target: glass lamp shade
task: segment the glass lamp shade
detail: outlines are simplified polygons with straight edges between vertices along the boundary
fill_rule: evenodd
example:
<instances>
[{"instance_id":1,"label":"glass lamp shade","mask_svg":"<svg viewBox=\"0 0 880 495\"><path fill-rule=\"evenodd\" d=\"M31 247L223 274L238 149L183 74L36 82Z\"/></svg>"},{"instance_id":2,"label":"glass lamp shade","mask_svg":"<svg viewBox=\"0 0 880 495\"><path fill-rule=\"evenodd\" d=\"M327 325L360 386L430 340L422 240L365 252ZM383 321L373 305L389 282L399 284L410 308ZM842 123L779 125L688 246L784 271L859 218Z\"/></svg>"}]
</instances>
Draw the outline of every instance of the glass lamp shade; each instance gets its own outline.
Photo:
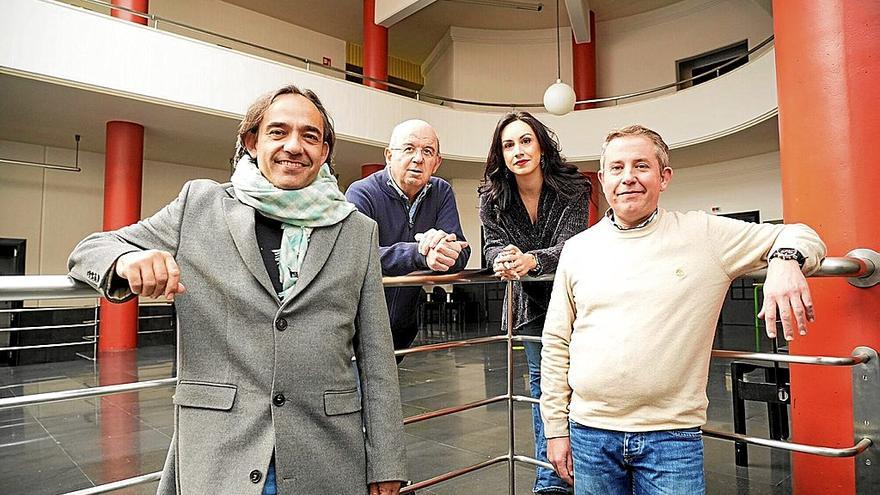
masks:
<instances>
[{"instance_id":1,"label":"glass lamp shade","mask_svg":"<svg viewBox=\"0 0 880 495\"><path fill-rule=\"evenodd\" d=\"M570 112L574 109L576 98L574 90L567 84L558 79L555 83L549 86L544 95L543 102L545 109L552 114L557 115L564 115Z\"/></svg>"}]
</instances>

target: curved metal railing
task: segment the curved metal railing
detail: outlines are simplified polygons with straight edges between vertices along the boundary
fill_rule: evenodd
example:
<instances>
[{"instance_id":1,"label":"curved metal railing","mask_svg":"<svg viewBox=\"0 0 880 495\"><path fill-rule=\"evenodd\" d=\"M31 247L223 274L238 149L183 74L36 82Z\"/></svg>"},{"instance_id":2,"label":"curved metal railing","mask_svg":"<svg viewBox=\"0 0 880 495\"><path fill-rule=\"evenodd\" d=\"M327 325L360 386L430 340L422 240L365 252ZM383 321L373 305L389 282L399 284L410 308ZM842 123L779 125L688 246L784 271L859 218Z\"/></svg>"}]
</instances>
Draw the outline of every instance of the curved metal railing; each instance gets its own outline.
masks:
<instances>
[{"instance_id":1,"label":"curved metal railing","mask_svg":"<svg viewBox=\"0 0 880 495\"><path fill-rule=\"evenodd\" d=\"M416 347L394 352L399 356L417 353L504 342L507 348L507 393L464 404L440 409L405 418L404 424L410 424L504 401L508 401L508 453L418 482L402 489L402 495L497 464L507 462L510 493L515 493L515 467L517 463L553 468L549 464L515 453L513 404L517 402L537 403L538 399L514 394L513 352L515 342L540 341L539 337L513 335L512 282L507 282L507 334L475 338ZM71 297L96 297L96 292L90 287L63 276L0 277L0 300L12 300ZM0 410L4 409L175 386L177 378L161 379L0 399ZM790 451L829 457L855 457L874 444L871 438L862 438L849 447L840 448L794 443L707 429L703 429L705 436ZM866 348L857 348L849 357L804 356L713 350L712 357L745 359L824 366L857 366L876 359L876 352ZM498 279L490 273L479 270L466 270L458 274L440 275L413 275L383 278L384 285L393 287L453 284L498 283ZM846 276L861 279L872 277L877 270L872 256L863 257L826 258L814 276ZM98 494L159 480L162 472L154 472L69 493L68 495ZM551 274L526 280L552 280ZM760 277L761 273L754 273L747 276Z\"/></svg>"},{"instance_id":2,"label":"curved metal railing","mask_svg":"<svg viewBox=\"0 0 880 495\"><path fill-rule=\"evenodd\" d=\"M78 0L78 4L90 4L113 10L123 11L145 19L153 24L155 30L161 24L167 24L196 33L210 36L294 60L302 64L307 71L321 73L333 73L379 84L396 89L417 100L436 101L441 105L448 103L493 108L543 108L543 102L495 102L464 99L435 94L418 90L382 79L373 78L356 72L325 65L307 58L191 25L153 14L145 13L123 6L119 6L100 0ZM770 35L743 54L725 63L711 71L688 78L648 89L612 96L593 98L576 101L576 105L613 102L617 104L621 101L644 96L708 78L720 76L722 71L737 64L762 49L774 40L774 36ZM315 71L312 66L321 68Z\"/></svg>"}]
</instances>

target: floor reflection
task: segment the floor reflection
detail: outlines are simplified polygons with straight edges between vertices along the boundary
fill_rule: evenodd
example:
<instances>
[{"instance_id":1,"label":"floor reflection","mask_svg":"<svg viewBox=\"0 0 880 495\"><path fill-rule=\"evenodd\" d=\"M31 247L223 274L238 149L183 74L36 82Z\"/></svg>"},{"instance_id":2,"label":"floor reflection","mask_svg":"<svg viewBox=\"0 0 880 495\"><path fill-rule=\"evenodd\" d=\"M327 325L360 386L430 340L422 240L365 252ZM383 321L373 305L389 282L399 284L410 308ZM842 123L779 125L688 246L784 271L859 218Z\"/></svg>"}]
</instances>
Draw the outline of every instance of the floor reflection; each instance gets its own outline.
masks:
<instances>
[{"instance_id":1,"label":"floor reflection","mask_svg":"<svg viewBox=\"0 0 880 495\"><path fill-rule=\"evenodd\" d=\"M4 495L64 493L161 469L173 429L171 387L87 400L80 400L0 411L0 490ZM399 368L404 414L408 416L504 393L506 389L506 349L503 343L407 356ZM507 404L501 403L406 426L409 474L412 479L421 480L507 452ZM159 346L101 356L99 367L86 360L0 369L0 397L169 377L173 369L174 347ZM760 447L750 447L750 467L738 469L734 464L734 447L731 442L705 439L707 488L709 494L790 494L790 455ZM419 491L420 495L476 493L507 493L507 469L503 464ZM733 431L729 361L713 361L708 390L710 403L708 428ZM517 403L514 412L517 452L530 455L533 448L529 404ZM764 436L768 434L766 405L747 403L749 435ZM515 367L515 393L527 396L525 356L517 351ZM530 494L534 471L526 466L516 467L516 494ZM154 483L114 493L153 494L156 488ZM433 341L445 337L435 329L428 337Z\"/></svg>"}]
</instances>

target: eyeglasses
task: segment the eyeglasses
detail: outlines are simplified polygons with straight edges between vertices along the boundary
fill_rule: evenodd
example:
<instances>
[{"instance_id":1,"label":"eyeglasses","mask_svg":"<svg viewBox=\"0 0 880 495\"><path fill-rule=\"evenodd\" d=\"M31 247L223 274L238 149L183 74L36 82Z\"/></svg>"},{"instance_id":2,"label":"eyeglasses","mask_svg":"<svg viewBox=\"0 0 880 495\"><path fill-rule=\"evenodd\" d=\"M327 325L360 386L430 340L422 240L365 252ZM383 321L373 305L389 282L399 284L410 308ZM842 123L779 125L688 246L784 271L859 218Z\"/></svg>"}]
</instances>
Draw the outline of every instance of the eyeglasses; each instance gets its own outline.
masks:
<instances>
[{"instance_id":1,"label":"eyeglasses","mask_svg":"<svg viewBox=\"0 0 880 495\"><path fill-rule=\"evenodd\" d=\"M414 157L417 151L420 151L422 156L427 159L431 159L437 156L437 151L430 147L417 148L413 146L405 146L400 148L389 148L389 150L400 151L405 157L410 158Z\"/></svg>"}]
</instances>

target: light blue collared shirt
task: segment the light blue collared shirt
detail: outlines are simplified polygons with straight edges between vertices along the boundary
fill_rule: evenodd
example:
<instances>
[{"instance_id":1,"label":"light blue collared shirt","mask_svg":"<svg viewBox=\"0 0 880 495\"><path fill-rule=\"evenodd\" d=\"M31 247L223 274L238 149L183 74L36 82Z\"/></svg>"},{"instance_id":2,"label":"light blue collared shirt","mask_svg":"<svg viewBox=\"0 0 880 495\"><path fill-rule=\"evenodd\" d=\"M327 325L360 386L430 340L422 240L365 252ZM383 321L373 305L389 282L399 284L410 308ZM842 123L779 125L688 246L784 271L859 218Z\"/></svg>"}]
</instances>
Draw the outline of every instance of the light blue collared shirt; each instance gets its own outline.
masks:
<instances>
[{"instance_id":1,"label":"light blue collared shirt","mask_svg":"<svg viewBox=\"0 0 880 495\"><path fill-rule=\"evenodd\" d=\"M613 226L619 230L624 231L639 229L646 227L648 225L657 217L659 209L656 207L652 214L647 217L644 221L635 226L631 227L624 227L620 225L616 222L613 210L610 208L606 211L605 216L609 219Z\"/></svg>"},{"instance_id":2,"label":"light blue collared shirt","mask_svg":"<svg viewBox=\"0 0 880 495\"><path fill-rule=\"evenodd\" d=\"M387 182L399 195L404 202L408 212L409 222L411 226L414 224L414 217L418 206L425 197L432 186L432 185L429 181L422 190L418 194L413 202L410 202L409 198L398 185L394 180L389 171L388 174L388 178Z\"/></svg>"}]
</instances>

